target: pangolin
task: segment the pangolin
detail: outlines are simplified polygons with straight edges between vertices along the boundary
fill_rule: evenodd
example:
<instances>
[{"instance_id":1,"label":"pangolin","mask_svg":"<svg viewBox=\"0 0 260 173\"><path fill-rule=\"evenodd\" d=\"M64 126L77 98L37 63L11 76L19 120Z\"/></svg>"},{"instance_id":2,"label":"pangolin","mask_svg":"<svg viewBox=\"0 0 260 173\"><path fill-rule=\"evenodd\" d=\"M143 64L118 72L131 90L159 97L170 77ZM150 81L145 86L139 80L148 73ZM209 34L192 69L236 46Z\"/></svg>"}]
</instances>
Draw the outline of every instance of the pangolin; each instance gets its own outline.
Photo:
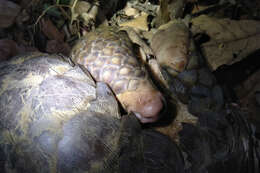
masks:
<instances>
[{"instance_id":1,"label":"pangolin","mask_svg":"<svg viewBox=\"0 0 260 173\"><path fill-rule=\"evenodd\" d=\"M87 34L79 40L73 48L71 53L71 57L74 62L82 65L87 69L95 80L105 82L110 86L120 103L127 112L133 112L140 120L143 123L153 122L158 120L165 105L164 98L160 91L158 91L150 79L147 72L138 60L133 50L133 44L125 32L113 27L103 27Z\"/></svg>"}]
</instances>

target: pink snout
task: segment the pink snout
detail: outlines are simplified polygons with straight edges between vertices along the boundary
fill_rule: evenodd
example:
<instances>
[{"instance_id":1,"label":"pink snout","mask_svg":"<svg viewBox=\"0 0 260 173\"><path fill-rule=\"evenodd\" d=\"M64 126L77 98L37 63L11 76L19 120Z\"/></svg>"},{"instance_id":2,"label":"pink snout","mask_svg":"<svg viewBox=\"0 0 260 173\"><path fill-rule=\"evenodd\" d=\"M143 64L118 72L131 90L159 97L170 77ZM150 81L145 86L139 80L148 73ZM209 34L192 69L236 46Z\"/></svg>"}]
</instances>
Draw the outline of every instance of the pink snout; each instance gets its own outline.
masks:
<instances>
[{"instance_id":1,"label":"pink snout","mask_svg":"<svg viewBox=\"0 0 260 173\"><path fill-rule=\"evenodd\" d=\"M160 114L165 106L165 102L164 98L160 92L157 91L152 94L148 94L141 97L138 102L139 102L137 108L134 112L137 118L143 123L149 123L157 121L160 117Z\"/></svg>"}]
</instances>

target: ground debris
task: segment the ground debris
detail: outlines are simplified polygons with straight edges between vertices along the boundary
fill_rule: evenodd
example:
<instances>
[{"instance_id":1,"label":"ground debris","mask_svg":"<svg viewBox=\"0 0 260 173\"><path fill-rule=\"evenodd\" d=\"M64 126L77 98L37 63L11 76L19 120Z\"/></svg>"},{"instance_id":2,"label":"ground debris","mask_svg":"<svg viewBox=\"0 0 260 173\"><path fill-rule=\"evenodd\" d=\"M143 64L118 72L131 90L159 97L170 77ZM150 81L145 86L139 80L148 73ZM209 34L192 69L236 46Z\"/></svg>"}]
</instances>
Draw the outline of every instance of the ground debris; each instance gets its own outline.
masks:
<instances>
[{"instance_id":1,"label":"ground debris","mask_svg":"<svg viewBox=\"0 0 260 173\"><path fill-rule=\"evenodd\" d=\"M260 48L260 44L258 44L260 41L260 22L253 20L232 20L227 18L223 19L220 19L203 15L193 19L192 22L192 27L191 32L192 30L193 35L200 34L200 33L205 34L209 36L210 40L202 44L201 47L202 51L210 66L214 70L220 66L224 64L232 64L241 60L254 51Z\"/></svg>"}]
</instances>

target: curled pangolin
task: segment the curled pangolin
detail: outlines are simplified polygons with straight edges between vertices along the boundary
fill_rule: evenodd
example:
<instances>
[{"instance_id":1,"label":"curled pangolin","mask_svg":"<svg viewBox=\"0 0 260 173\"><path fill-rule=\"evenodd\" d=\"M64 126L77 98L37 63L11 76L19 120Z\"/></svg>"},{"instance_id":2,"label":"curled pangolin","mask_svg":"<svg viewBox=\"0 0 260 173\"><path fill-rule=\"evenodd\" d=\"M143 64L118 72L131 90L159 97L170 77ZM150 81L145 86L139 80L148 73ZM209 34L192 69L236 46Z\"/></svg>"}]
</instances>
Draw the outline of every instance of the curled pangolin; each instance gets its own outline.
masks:
<instances>
[{"instance_id":1,"label":"curled pangolin","mask_svg":"<svg viewBox=\"0 0 260 173\"><path fill-rule=\"evenodd\" d=\"M164 105L164 99L162 95L154 86L149 78L147 73L137 60L135 55L133 52L132 44L126 33L118 30L112 27L99 28L93 32L89 33L74 46L71 56L74 62L78 63L86 67L95 80L106 82L111 88L120 102L127 112L134 112L137 117L144 123L151 122L158 120L160 113L163 109Z\"/></svg>"}]
</instances>

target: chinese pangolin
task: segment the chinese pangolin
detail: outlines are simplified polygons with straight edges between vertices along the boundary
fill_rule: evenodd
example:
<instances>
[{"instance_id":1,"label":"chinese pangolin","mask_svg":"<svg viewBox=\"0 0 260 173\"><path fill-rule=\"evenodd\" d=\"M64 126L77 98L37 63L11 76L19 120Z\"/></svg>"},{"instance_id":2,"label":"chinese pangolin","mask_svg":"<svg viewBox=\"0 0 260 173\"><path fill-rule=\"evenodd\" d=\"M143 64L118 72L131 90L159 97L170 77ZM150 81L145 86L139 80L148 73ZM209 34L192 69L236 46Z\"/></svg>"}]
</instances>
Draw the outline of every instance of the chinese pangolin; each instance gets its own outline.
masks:
<instances>
[{"instance_id":1,"label":"chinese pangolin","mask_svg":"<svg viewBox=\"0 0 260 173\"><path fill-rule=\"evenodd\" d=\"M73 47L71 55L73 61L86 67L95 80L106 82L111 88L119 101L127 112L134 112L137 117L139 118L142 123L154 122L159 118L165 104L163 96L154 86L148 76L148 74L143 67L138 61L134 53L132 43L126 33L113 27L103 27L87 34Z\"/></svg>"}]
</instances>

